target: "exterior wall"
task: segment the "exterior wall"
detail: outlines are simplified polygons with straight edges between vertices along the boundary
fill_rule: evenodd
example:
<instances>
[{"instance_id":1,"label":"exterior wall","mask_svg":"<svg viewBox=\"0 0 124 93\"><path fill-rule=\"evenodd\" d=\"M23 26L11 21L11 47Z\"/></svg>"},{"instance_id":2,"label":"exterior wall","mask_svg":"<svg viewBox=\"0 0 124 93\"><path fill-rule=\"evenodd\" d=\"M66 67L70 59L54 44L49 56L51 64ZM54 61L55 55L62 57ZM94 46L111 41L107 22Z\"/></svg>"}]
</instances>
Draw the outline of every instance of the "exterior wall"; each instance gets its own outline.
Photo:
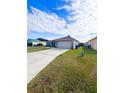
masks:
<instances>
[{"instance_id":1,"label":"exterior wall","mask_svg":"<svg viewBox=\"0 0 124 93\"><path fill-rule=\"evenodd\" d=\"M47 43L44 41L39 42L44 45L45 47Z\"/></svg>"},{"instance_id":2,"label":"exterior wall","mask_svg":"<svg viewBox=\"0 0 124 93\"><path fill-rule=\"evenodd\" d=\"M73 42L73 49L77 48L76 47L79 43L80 42L74 41Z\"/></svg>"},{"instance_id":3,"label":"exterior wall","mask_svg":"<svg viewBox=\"0 0 124 93\"><path fill-rule=\"evenodd\" d=\"M85 46L90 45L92 46L90 47L96 50L97 50L97 38L96 38L92 40L91 40L85 44Z\"/></svg>"},{"instance_id":4,"label":"exterior wall","mask_svg":"<svg viewBox=\"0 0 124 93\"><path fill-rule=\"evenodd\" d=\"M32 46L34 46L40 43L38 42L32 42Z\"/></svg>"},{"instance_id":5,"label":"exterior wall","mask_svg":"<svg viewBox=\"0 0 124 93\"><path fill-rule=\"evenodd\" d=\"M41 42L32 42L33 46L40 44L43 44L45 47L47 43L43 41L39 41Z\"/></svg>"},{"instance_id":6,"label":"exterior wall","mask_svg":"<svg viewBox=\"0 0 124 93\"><path fill-rule=\"evenodd\" d=\"M95 39L91 41L91 44L93 45L91 45L93 49L96 49L97 51L97 39Z\"/></svg>"}]
</instances>

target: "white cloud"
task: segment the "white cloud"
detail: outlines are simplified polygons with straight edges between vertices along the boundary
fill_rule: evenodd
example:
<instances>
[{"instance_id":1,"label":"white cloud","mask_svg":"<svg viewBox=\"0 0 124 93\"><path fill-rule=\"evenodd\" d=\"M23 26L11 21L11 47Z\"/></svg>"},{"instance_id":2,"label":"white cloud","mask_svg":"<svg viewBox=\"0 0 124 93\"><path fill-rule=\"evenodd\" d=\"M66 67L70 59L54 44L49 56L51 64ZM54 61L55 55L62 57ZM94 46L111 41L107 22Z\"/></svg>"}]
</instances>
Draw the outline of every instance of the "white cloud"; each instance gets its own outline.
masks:
<instances>
[{"instance_id":1,"label":"white cloud","mask_svg":"<svg viewBox=\"0 0 124 93\"><path fill-rule=\"evenodd\" d=\"M84 38L86 39L85 40L89 39L91 37L90 34L91 33L96 33L97 27L96 28L97 23L96 16L96 0L66 0L64 1L68 2L72 1L71 2L70 6L69 4L67 8L66 4L65 6L62 6L62 9L64 9L71 12L69 13L74 16L70 16L69 15L68 20L72 21L76 21L74 22L70 25L68 25L68 29L71 35L75 37L78 37L80 40L82 36L82 40L84 36L88 36Z\"/></svg>"},{"instance_id":2,"label":"white cloud","mask_svg":"<svg viewBox=\"0 0 124 93\"><path fill-rule=\"evenodd\" d=\"M58 10L64 9L68 11L72 11L78 8L81 2L83 1L84 3L84 0L62 0L69 3L71 3L66 5L65 5L58 8Z\"/></svg>"},{"instance_id":3,"label":"white cloud","mask_svg":"<svg viewBox=\"0 0 124 93\"><path fill-rule=\"evenodd\" d=\"M62 19L57 16L58 15L53 14L49 14L44 12L32 7L31 10L32 8L32 13L29 13L28 16L27 20L28 24L28 31L33 31L46 32L58 34L65 34L65 32L67 32L65 28L66 26L66 22Z\"/></svg>"},{"instance_id":4,"label":"white cloud","mask_svg":"<svg viewBox=\"0 0 124 93\"><path fill-rule=\"evenodd\" d=\"M81 41L87 41L90 37L90 33L96 33L97 28L96 27L96 0L65 0L63 1L70 2L71 2L70 5L65 5L61 7L57 8L60 10L60 9L64 9L68 11L68 13L69 11L71 16L68 16L68 20L71 21L75 21L70 24L66 24L68 23L63 19L59 17L55 14L49 14L47 13L34 8L32 8L32 11L33 13L28 14L28 30L32 30L37 31L46 32L58 34L65 35L70 35L76 38Z\"/></svg>"},{"instance_id":5,"label":"white cloud","mask_svg":"<svg viewBox=\"0 0 124 93\"><path fill-rule=\"evenodd\" d=\"M68 11L70 11L71 10L69 5L66 5L64 6L56 8L59 10L64 9Z\"/></svg>"}]
</instances>

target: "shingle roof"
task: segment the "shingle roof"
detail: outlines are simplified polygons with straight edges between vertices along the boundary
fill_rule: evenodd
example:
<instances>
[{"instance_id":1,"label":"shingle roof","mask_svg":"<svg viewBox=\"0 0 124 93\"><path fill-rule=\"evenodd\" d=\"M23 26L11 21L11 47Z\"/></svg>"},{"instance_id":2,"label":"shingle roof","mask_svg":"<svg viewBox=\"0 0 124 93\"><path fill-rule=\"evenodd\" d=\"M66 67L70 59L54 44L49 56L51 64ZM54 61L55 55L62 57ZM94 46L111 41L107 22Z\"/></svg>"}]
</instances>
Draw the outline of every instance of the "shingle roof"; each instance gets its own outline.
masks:
<instances>
[{"instance_id":1,"label":"shingle roof","mask_svg":"<svg viewBox=\"0 0 124 93\"><path fill-rule=\"evenodd\" d=\"M41 42L39 40L35 39L28 39L27 41L28 43L37 42Z\"/></svg>"},{"instance_id":2,"label":"shingle roof","mask_svg":"<svg viewBox=\"0 0 124 93\"><path fill-rule=\"evenodd\" d=\"M72 37L68 35L68 36L56 39L52 40L55 41L61 41L70 40L74 40L79 42L79 41Z\"/></svg>"},{"instance_id":3,"label":"shingle roof","mask_svg":"<svg viewBox=\"0 0 124 93\"><path fill-rule=\"evenodd\" d=\"M37 38L38 40L43 41L49 41L49 40L42 38Z\"/></svg>"},{"instance_id":4,"label":"shingle roof","mask_svg":"<svg viewBox=\"0 0 124 93\"><path fill-rule=\"evenodd\" d=\"M91 39L84 43L87 43L95 39L97 39L97 36Z\"/></svg>"}]
</instances>

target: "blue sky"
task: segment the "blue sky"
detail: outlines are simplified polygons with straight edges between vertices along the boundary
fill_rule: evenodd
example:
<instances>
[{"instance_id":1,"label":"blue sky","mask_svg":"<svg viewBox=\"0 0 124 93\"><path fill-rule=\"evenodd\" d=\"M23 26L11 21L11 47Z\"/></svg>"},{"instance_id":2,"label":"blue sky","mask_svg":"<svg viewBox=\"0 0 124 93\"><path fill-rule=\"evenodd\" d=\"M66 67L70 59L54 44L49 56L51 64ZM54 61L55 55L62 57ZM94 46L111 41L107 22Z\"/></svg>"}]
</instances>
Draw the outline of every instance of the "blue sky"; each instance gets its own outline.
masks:
<instances>
[{"instance_id":1,"label":"blue sky","mask_svg":"<svg viewBox=\"0 0 124 93\"><path fill-rule=\"evenodd\" d=\"M28 38L37 38L41 37L49 39L54 39L60 37L67 36L65 35L70 35L78 40L82 42L84 42L93 37L96 36L96 0L27 0L27 11L28 9L27 16L27 31ZM91 33L93 33L92 35L91 37Z\"/></svg>"},{"instance_id":2,"label":"blue sky","mask_svg":"<svg viewBox=\"0 0 124 93\"><path fill-rule=\"evenodd\" d=\"M65 1L59 0L28 0L28 4L27 9L28 7L29 12L31 12L31 8L29 7L33 7L48 13L54 13L58 15L59 17L66 18L67 15L68 17L69 12L68 12L64 10L58 10L55 8L60 7L68 3L63 2Z\"/></svg>"}]
</instances>

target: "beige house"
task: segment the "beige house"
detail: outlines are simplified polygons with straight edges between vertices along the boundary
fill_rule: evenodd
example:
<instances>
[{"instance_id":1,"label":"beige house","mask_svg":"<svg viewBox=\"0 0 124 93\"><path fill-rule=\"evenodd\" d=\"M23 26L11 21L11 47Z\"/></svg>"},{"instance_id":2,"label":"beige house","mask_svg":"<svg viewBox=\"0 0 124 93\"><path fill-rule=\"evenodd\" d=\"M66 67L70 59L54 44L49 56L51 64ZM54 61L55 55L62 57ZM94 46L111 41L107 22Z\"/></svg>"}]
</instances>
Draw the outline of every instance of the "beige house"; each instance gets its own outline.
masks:
<instances>
[{"instance_id":1,"label":"beige house","mask_svg":"<svg viewBox=\"0 0 124 93\"><path fill-rule=\"evenodd\" d=\"M90 40L85 43L85 46L88 46L96 50L97 50L97 37L94 38Z\"/></svg>"},{"instance_id":2,"label":"beige house","mask_svg":"<svg viewBox=\"0 0 124 93\"><path fill-rule=\"evenodd\" d=\"M54 47L64 49L75 49L76 47L79 43L79 41L70 36L68 36L60 38L50 41L49 44Z\"/></svg>"}]
</instances>

